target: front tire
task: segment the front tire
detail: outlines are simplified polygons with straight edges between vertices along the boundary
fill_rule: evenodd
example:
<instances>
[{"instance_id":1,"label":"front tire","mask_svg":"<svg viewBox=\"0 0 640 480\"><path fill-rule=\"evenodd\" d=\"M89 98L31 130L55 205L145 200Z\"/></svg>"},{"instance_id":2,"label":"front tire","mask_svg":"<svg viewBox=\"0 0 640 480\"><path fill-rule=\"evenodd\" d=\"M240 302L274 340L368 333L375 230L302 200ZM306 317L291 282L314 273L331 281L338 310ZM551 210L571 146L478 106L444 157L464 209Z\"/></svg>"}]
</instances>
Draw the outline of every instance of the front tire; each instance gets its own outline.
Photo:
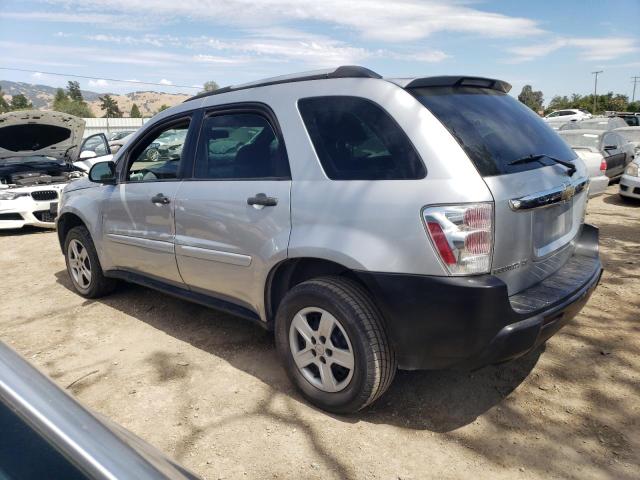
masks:
<instances>
[{"instance_id":1,"label":"front tire","mask_svg":"<svg viewBox=\"0 0 640 480\"><path fill-rule=\"evenodd\" d=\"M352 280L340 277L322 277L301 283L289 291L279 306L276 319L276 343L278 352L290 378L308 401L322 409L336 413L352 413L368 406L380 397L387 389L394 378L397 367L395 355L390 345L385 331L382 317L369 295L361 286Z\"/></svg>"},{"instance_id":2,"label":"front tire","mask_svg":"<svg viewBox=\"0 0 640 480\"><path fill-rule=\"evenodd\" d=\"M116 285L116 281L104 276L98 256L89 232L84 226L78 226L71 229L67 234L65 241L65 258L68 274L77 293L86 298L98 298L112 292Z\"/></svg>"}]
</instances>

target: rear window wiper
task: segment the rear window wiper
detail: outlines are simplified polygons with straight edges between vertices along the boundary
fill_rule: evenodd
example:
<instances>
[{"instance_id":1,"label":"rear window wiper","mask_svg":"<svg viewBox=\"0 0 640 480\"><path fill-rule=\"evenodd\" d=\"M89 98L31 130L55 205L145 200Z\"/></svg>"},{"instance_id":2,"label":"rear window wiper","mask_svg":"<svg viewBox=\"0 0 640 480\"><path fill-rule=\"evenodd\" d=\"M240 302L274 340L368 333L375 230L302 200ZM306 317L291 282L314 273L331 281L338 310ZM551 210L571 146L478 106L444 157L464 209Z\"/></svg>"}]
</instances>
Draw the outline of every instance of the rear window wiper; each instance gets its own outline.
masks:
<instances>
[{"instance_id":1,"label":"rear window wiper","mask_svg":"<svg viewBox=\"0 0 640 480\"><path fill-rule=\"evenodd\" d=\"M570 162L559 159L546 154L539 154L533 155L534 154L511 161L507 165L514 165L528 163L538 161L539 163L542 158L547 158L553 161L558 164L565 166L568 170L568 175L571 176L576 172L576 168L574 164Z\"/></svg>"}]
</instances>

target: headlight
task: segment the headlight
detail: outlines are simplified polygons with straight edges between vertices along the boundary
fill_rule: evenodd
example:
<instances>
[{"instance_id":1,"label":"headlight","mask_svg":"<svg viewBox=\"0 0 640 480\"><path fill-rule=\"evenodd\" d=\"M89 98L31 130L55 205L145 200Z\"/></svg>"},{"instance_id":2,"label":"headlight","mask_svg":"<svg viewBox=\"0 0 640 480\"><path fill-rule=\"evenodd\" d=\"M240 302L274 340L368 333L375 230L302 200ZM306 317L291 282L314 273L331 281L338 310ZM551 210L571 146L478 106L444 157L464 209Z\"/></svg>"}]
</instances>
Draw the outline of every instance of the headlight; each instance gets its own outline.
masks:
<instances>
[{"instance_id":1,"label":"headlight","mask_svg":"<svg viewBox=\"0 0 640 480\"><path fill-rule=\"evenodd\" d=\"M639 176L639 169L638 164L634 163L630 163L626 168L625 173L626 175L633 176Z\"/></svg>"},{"instance_id":2,"label":"headlight","mask_svg":"<svg viewBox=\"0 0 640 480\"><path fill-rule=\"evenodd\" d=\"M19 192L21 193L15 192L0 192L0 200L13 200L20 197L28 196L30 195L29 193Z\"/></svg>"}]
</instances>

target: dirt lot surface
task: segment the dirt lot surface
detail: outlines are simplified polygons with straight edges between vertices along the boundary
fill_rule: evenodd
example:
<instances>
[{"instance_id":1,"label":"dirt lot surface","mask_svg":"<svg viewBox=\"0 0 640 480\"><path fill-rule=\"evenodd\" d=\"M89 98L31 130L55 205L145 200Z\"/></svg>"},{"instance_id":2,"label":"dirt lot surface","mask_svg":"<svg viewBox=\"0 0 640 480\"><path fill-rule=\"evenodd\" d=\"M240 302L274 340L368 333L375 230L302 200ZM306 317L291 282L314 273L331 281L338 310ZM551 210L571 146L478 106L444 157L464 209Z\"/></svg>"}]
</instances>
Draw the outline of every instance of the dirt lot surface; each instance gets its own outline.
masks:
<instances>
[{"instance_id":1,"label":"dirt lot surface","mask_svg":"<svg viewBox=\"0 0 640 480\"><path fill-rule=\"evenodd\" d=\"M515 362L470 373L434 372L400 372L390 390L371 409L348 417L328 415L307 405L291 386L277 360L271 335L245 321L128 284L100 301L87 301L72 292L54 232L32 230L0 233L1 298L0 337L65 388L82 375L98 370L67 389L85 405L123 425L205 478L378 479L461 478L605 478L628 479L640 477L640 203L623 203L616 194L617 186L611 186L605 195L590 202L587 221L600 227L602 255L606 273L585 310L542 349Z\"/></svg>"}]
</instances>

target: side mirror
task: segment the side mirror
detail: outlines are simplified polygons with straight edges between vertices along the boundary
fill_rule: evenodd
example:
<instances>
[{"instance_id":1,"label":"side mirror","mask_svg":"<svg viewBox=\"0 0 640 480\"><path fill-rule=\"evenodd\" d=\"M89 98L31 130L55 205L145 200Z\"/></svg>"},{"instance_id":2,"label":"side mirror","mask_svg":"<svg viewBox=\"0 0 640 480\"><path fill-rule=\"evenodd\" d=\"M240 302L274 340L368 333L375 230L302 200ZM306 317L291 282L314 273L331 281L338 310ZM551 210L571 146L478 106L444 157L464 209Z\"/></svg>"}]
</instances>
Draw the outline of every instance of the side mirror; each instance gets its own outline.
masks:
<instances>
[{"instance_id":1,"label":"side mirror","mask_svg":"<svg viewBox=\"0 0 640 480\"><path fill-rule=\"evenodd\" d=\"M111 161L97 163L92 166L89 172L89 180L93 182L108 185L114 185L116 182L115 167L115 163Z\"/></svg>"},{"instance_id":2,"label":"side mirror","mask_svg":"<svg viewBox=\"0 0 640 480\"><path fill-rule=\"evenodd\" d=\"M88 150L84 150L86 151L82 151L79 156L79 159L83 160L97 157L97 156L96 152Z\"/></svg>"}]
</instances>

